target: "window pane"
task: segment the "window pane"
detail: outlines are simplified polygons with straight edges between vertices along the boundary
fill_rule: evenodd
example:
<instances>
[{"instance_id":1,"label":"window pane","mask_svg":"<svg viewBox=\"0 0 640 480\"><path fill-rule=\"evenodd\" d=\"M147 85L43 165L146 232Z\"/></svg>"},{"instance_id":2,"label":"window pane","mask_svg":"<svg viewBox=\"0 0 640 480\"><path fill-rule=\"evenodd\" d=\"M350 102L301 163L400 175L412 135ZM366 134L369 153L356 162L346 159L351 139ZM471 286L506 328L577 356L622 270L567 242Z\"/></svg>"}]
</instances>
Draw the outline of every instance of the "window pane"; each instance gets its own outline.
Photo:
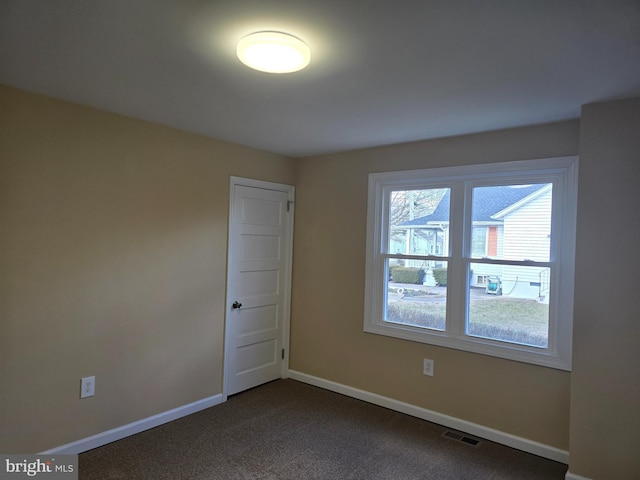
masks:
<instances>
[{"instance_id":1,"label":"window pane","mask_svg":"<svg viewBox=\"0 0 640 480\"><path fill-rule=\"evenodd\" d=\"M477 226L472 227L472 257L487 257L487 227Z\"/></svg>"},{"instance_id":2,"label":"window pane","mask_svg":"<svg viewBox=\"0 0 640 480\"><path fill-rule=\"evenodd\" d=\"M472 258L486 257L511 260L549 261L551 224L552 184L534 184L532 185L503 185L473 188L472 220L473 224L472 235ZM481 230L485 232L483 240L480 240ZM481 247L480 241L485 242Z\"/></svg>"},{"instance_id":3,"label":"window pane","mask_svg":"<svg viewBox=\"0 0 640 480\"><path fill-rule=\"evenodd\" d=\"M448 256L448 234L450 201L449 189L425 189L423 190L399 190L391 192L389 207L389 226L388 253L394 254Z\"/></svg>"},{"instance_id":4,"label":"window pane","mask_svg":"<svg viewBox=\"0 0 640 480\"><path fill-rule=\"evenodd\" d=\"M546 268L514 265L496 265L473 263L471 267L467 334L480 337L520 344L546 348L548 344L550 269Z\"/></svg>"},{"instance_id":5,"label":"window pane","mask_svg":"<svg viewBox=\"0 0 640 480\"><path fill-rule=\"evenodd\" d=\"M412 266L408 263L417 261L400 261L396 259L389 259L389 277L386 283L387 299L386 322L410 325L439 330L444 330L446 318L447 273L447 262L423 261L421 266Z\"/></svg>"}]
</instances>

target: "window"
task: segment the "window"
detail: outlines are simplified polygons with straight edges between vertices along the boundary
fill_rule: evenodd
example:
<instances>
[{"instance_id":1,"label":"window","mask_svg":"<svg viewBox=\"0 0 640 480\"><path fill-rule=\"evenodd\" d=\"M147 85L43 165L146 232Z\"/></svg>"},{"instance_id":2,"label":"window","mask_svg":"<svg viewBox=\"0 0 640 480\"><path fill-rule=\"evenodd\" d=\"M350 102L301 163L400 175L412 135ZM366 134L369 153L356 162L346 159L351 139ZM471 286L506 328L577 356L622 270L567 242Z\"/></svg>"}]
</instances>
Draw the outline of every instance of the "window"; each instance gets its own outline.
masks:
<instances>
[{"instance_id":1,"label":"window","mask_svg":"<svg viewBox=\"0 0 640 480\"><path fill-rule=\"evenodd\" d=\"M373 174L369 178L369 191L364 331L562 369L570 371L577 178L577 159L572 157L541 160Z\"/></svg>"},{"instance_id":2,"label":"window","mask_svg":"<svg viewBox=\"0 0 640 480\"><path fill-rule=\"evenodd\" d=\"M487 255L487 227L483 226L472 226L472 256L477 257L475 256L483 257Z\"/></svg>"}]
</instances>

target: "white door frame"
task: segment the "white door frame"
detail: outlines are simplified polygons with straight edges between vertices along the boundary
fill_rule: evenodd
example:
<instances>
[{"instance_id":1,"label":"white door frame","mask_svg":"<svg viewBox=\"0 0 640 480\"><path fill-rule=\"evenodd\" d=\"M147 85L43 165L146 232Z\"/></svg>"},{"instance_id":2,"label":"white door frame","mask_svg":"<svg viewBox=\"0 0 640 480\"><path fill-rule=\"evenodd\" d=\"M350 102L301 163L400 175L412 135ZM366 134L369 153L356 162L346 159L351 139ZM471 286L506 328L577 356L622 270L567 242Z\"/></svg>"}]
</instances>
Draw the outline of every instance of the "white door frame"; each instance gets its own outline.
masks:
<instances>
[{"instance_id":1,"label":"white door frame","mask_svg":"<svg viewBox=\"0 0 640 480\"><path fill-rule=\"evenodd\" d=\"M231 306L234 300L231 295L230 287L231 261L234 246L232 236L232 222L234 218L234 203L235 185L285 192L287 193L289 215L286 216L287 242L289 246L288 250L285 254L283 319L282 332L282 344L285 352L281 370L281 378L287 378L289 367L289 345L290 323L293 240L294 212L295 187L290 185L232 176L230 180L228 230L227 259L227 270L226 287L224 357L222 402L227 401L228 381L231 372L228 372L230 351L230 330L227 325L230 320Z\"/></svg>"}]
</instances>

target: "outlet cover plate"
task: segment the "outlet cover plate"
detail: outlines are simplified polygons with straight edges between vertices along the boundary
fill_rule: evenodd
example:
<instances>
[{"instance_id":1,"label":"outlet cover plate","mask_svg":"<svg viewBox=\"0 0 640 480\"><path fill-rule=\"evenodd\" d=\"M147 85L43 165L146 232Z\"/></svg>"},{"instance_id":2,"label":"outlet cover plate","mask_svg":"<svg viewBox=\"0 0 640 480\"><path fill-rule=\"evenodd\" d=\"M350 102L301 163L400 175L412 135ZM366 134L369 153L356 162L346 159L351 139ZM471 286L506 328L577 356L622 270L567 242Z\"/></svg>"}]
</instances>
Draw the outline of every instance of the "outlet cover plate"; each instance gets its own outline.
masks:
<instances>
[{"instance_id":1,"label":"outlet cover plate","mask_svg":"<svg viewBox=\"0 0 640 480\"><path fill-rule=\"evenodd\" d=\"M423 359L423 374L427 376L433 376L434 374L434 361L430 359Z\"/></svg>"},{"instance_id":2,"label":"outlet cover plate","mask_svg":"<svg viewBox=\"0 0 640 480\"><path fill-rule=\"evenodd\" d=\"M89 377L85 377L81 379L81 391L80 398L85 398L90 397L95 395L95 376L91 376Z\"/></svg>"}]
</instances>

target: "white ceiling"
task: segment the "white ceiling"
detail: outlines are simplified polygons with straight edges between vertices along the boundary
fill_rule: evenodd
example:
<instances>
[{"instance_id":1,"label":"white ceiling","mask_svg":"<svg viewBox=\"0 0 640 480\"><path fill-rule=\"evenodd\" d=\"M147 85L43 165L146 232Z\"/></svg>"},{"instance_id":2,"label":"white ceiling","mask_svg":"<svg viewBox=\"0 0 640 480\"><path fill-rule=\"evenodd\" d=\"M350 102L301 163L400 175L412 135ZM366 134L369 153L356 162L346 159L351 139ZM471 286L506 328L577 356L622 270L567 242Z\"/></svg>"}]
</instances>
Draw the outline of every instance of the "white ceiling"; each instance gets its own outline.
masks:
<instances>
[{"instance_id":1,"label":"white ceiling","mask_svg":"<svg viewBox=\"0 0 640 480\"><path fill-rule=\"evenodd\" d=\"M0 0L0 83L293 157L577 118L583 103L640 95L640 0L288 0ZM235 42L242 36L255 30L284 30L306 40L312 51L312 63L306 70L288 75L275 75L249 70L235 56Z\"/></svg>"}]
</instances>

